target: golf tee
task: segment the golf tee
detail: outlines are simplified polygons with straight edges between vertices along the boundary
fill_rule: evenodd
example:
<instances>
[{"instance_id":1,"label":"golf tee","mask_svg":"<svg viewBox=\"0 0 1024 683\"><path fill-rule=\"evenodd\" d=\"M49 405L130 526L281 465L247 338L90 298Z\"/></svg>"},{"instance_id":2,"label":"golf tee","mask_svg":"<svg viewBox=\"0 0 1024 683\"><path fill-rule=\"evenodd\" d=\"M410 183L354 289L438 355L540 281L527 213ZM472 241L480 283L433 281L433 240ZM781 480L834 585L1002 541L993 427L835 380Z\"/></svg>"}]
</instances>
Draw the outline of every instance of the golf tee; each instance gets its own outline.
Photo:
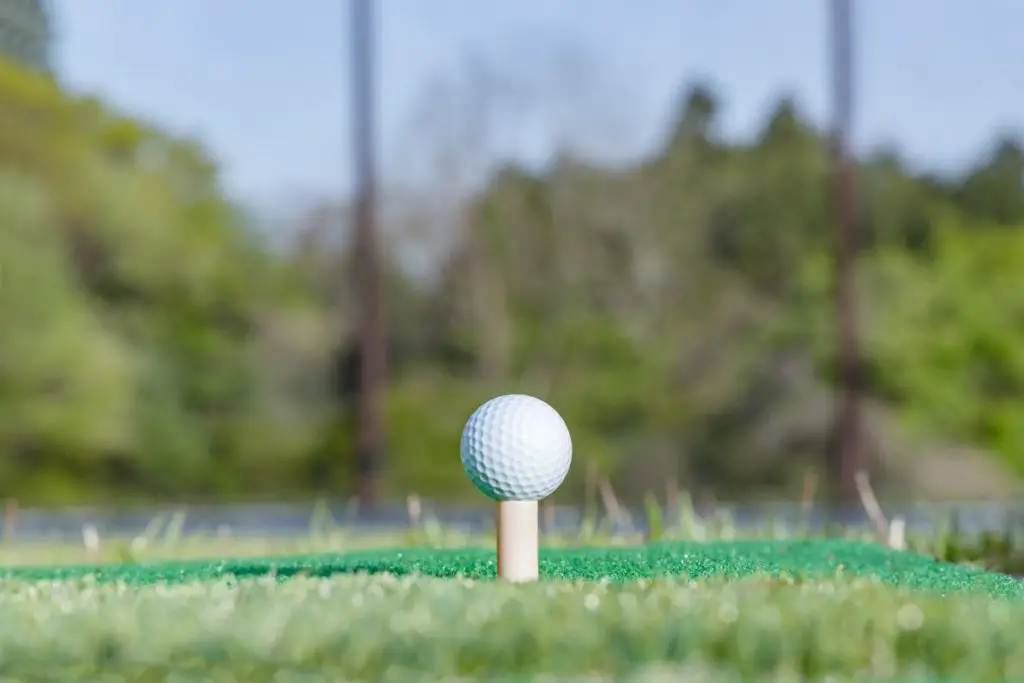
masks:
<instances>
[{"instance_id":1,"label":"golf tee","mask_svg":"<svg viewBox=\"0 0 1024 683\"><path fill-rule=\"evenodd\" d=\"M497 552L498 578L512 582L537 581L539 574L539 522L537 501L503 501L498 503L497 520Z\"/></svg>"}]
</instances>

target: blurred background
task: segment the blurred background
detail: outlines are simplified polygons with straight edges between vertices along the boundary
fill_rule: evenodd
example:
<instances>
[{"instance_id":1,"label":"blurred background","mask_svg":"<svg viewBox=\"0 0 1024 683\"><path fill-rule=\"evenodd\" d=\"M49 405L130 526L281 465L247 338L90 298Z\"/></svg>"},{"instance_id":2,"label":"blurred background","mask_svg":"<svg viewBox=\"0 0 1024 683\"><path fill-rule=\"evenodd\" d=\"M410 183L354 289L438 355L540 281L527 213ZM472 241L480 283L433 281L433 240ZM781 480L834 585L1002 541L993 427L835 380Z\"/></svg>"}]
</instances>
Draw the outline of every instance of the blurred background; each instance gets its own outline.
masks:
<instances>
[{"instance_id":1,"label":"blurred background","mask_svg":"<svg viewBox=\"0 0 1024 683\"><path fill-rule=\"evenodd\" d=\"M460 429L476 405L496 394L526 391L552 402L573 430L574 467L556 502L575 507L611 492L624 506L688 493L696 502L856 501L855 474L863 469L885 501L998 501L1012 498L1024 469L1024 58L1017 48L1024 5L1006 0L904 1L717 0L709 2L578 0L520 2L307 0L301 3L0 0L0 496L27 506L358 501L367 511L422 500L484 507L459 465Z\"/></svg>"}]
</instances>

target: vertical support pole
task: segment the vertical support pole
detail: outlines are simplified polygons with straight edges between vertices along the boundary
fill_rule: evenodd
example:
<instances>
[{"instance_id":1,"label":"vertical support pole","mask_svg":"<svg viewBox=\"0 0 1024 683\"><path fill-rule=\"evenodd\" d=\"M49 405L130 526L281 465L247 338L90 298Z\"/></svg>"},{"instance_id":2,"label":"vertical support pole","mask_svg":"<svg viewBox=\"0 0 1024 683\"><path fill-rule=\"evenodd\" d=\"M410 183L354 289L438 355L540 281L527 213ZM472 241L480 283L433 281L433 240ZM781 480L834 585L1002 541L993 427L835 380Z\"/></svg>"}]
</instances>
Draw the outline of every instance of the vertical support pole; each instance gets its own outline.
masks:
<instances>
[{"instance_id":1,"label":"vertical support pole","mask_svg":"<svg viewBox=\"0 0 1024 683\"><path fill-rule=\"evenodd\" d=\"M377 225L375 74L373 0L351 0L351 45L353 150L356 187L354 263L359 304L358 320L359 350L359 388L357 398L357 446L355 468L357 494L362 504L373 506L379 497L379 480L383 464L384 438L383 410L386 369L386 338L383 283Z\"/></svg>"},{"instance_id":2,"label":"vertical support pole","mask_svg":"<svg viewBox=\"0 0 1024 683\"><path fill-rule=\"evenodd\" d=\"M834 450L829 456L829 468L837 491L844 503L852 503L857 499L856 476L861 467L862 448L861 399L863 381L856 297L856 260L858 251L856 221L855 168L849 158L850 132L853 115L853 55L851 17L851 0L831 0L833 112L832 149L834 169L835 249L835 313L839 394L834 427Z\"/></svg>"}]
</instances>

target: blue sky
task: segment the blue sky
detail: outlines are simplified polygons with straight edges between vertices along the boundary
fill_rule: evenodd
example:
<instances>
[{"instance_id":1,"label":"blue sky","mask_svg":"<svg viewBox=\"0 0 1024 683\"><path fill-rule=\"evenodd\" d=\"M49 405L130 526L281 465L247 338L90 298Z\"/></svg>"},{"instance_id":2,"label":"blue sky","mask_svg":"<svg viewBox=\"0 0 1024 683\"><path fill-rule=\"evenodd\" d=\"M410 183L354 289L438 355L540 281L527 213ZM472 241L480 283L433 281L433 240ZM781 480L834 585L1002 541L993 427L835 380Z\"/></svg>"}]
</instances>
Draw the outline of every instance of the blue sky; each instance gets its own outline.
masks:
<instances>
[{"instance_id":1,"label":"blue sky","mask_svg":"<svg viewBox=\"0 0 1024 683\"><path fill-rule=\"evenodd\" d=\"M791 92L817 122L828 114L827 21L825 0L501 0L384 0L379 4L380 140L383 166L389 179L438 170L438 124L424 124L428 113L457 131L444 138L482 150L482 156L509 155L537 162L563 144L595 156L628 156L652 149L668 122L684 82L708 78L719 86L727 134L749 136L780 92ZM205 140L221 163L227 186L242 200L265 204L298 195L338 194L349 186L348 0L294 0L290 3L237 0L56 0L58 64L64 82L74 89L100 94L120 108ZM1016 0L856 0L859 96L856 137L858 147L894 142L916 162L946 169L974 158L999 130L1024 130L1024 50L1020 49L1024 2ZM490 95L479 96L498 110L491 118L472 117L459 98L480 90L454 88L473 63L491 85ZM468 124L488 120L490 131L474 138Z\"/></svg>"}]
</instances>

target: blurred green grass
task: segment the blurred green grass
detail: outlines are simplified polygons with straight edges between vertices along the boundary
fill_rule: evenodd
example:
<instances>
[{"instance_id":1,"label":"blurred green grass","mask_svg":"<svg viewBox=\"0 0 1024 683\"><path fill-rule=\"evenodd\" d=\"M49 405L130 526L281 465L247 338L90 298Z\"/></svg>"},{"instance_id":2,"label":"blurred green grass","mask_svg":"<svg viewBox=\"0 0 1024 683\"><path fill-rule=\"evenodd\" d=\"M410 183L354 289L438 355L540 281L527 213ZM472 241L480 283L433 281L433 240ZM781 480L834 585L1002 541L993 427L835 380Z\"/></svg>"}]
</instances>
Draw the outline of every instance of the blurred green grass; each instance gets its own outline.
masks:
<instances>
[{"instance_id":1,"label":"blurred green grass","mask_svg":"<svg viewBox=\"0 0 1024 683\"><path fill-rule=\"evenodd\" d=\"M176 582L136 586L128 575L70 572L60 579L16 570L0 583L0 676L17 681L44 674L66 680L189 680L278 681L404 681L605 680L776 681L929 680L1024 680L1024 601L1014 580L963 566L937 564L927 558L856 543L803 541L799 542L653 544L645 560L632 548L547 551L545 573L566 579L514 586L493 580L487 551L366 551L333 559L347 574L237 577L178 572ZM484 579L367 573L399 567L442 575L461 572ZM300 558L294 565L316 568L313 558Z\"/></svg>"},{"instance_id":2,"label":"blurred green grass","mask_svg":"<svg viewBox=\"0 0 1024 683\"><path fill-rule=\"evenodd\" d=\"M252 537L182 534L185 512L158 519L134 539L104 538L86 528L81 541L0 542L0 680L207 681L711 681L1024 681L1024 583L983 567L1002 569L1020 557L1017 530L967 537L951 525L907 537L911 553L885 549L864 530L786 526L768 519L762 527L739 529L725 512L704 519L685 508L678 519L644 519L648 533L611 534L608 526L588 519L576 532L544 535L542 575L561 580L513 587L494 581L493 537L446 528L427 514L406 530L360 533L318 512L306 533L292 537Z\"/></svg>"}]
</instances>

